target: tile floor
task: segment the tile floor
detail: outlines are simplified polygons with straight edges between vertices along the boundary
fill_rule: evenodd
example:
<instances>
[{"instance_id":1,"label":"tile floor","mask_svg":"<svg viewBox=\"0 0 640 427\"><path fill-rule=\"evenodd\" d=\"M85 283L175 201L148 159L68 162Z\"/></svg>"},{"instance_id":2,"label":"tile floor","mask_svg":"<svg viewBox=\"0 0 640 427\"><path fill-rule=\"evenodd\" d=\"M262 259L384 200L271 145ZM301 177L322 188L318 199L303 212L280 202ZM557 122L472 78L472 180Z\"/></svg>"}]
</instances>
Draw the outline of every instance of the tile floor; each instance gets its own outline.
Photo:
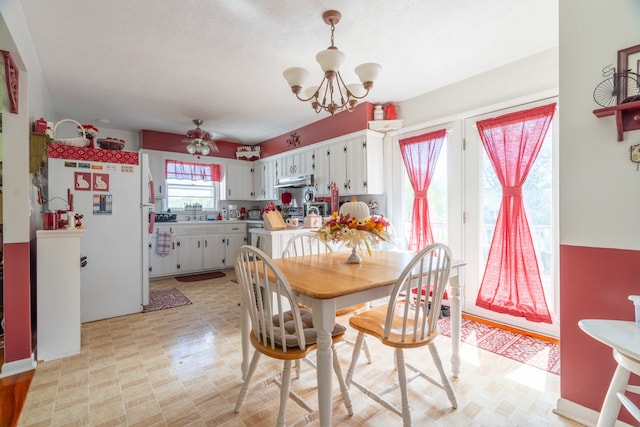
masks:
<instances>
[{"instance_id":1,"label":"tile floor","mask_svg":"<svg viewBox=\"0 0 640 427\"><path fill-rule=\"evenodd\" d=\"M82 324L82 352L76 356L38 364L18 425L25 426L274 426L277 413L279 390L276 386L259 387L260 380L281 369L281 365L263 357L240 414L232 412L241 383L240 372L239 295L238 286L229 280L235 277L233 270L226 270L227 277L207 281L183 283L170 279L152 282L152 289L176 287L192 301L192 305ZM414 425L453 426L578 426L552 412L559 395L559 377L464 344L461 348L463 363L460 377L452 382L460 407L451 410L444 392L421 381L412 383L410 395ZM348 417L336 388L334 403L334 426L401 426L401 419L352 388L354 416ZM375 362L368 366L363 356L356 374L364 381L373 383L394 377L392 351L369 339ZM294 381L293 385L315 408L315 371L303 364L302 378ZM290 400L287 409L288 424L305 413ZM450 352L450 338L440 336L438 341L442 358L448 359ZM343 345L339 350L343 368L346 374L351 348ZM407 359L419 364L421 360L420 350L407 353Z\"/></svg>"}]
</instances>

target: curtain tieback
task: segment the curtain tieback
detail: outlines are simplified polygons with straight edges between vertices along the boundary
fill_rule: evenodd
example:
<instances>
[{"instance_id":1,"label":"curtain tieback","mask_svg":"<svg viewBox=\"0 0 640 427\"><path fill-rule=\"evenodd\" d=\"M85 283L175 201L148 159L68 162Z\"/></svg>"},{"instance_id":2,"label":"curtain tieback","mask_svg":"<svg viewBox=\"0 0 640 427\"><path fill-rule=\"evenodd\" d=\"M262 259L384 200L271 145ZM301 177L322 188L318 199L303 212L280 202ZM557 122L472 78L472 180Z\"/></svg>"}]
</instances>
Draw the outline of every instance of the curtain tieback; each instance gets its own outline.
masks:
<instances>
[{"instance_id":1,"label":"curtain tieback","mask_svg":"<svg viewBox=\"0 0 640 427\"><path fill-rule=\"evenodd\" d=\"M424 191L415 191L414 193L414 197L415 199L419 198L423 198L423 199L427 197L427 192L426 190Z\"/></svg>"},{"instance_id":2,"label":"curtain tieback","mask_svg":"<svg viewBox=\"0 0 640 427\"><path fill-rule=\"evenodd\" d=\"M512 197L517 196L521 197L522 195L522 186L514 186L510 187L503 187L503 197L507 197L510 196Z\"/></svg>"}]
</instances>

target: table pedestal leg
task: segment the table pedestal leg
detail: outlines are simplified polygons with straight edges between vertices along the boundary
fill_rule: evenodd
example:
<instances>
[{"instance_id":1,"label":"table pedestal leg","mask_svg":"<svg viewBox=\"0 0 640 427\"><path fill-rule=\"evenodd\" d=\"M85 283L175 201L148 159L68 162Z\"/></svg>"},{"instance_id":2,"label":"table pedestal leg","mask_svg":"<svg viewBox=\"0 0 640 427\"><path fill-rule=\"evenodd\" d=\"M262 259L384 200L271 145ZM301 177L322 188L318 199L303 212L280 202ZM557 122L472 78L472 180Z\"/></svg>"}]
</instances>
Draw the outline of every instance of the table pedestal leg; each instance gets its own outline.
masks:
<instances>
[{"instance_id":1,"label":"table pedestal leg","mask_svg":"<svg viewBox=\"0 0 640 427\"><path fill-rule=\"evenodd\" d=\"M452 348L451 361L453 376L457 378L460 371L460 356L459 351L461 331L461 288L458 275L450 278L450 282L451 296L450 295L451 305L450 319L451 325L451 344Z\"/></svg>"},{"instance_id":2,"label":"table pedestal leg","mask_svg":"<svg viewBox=\"0 0 640 427\"><path fill-rule=\"evenodd\" d=\"M332 384L333 375L332 368L331 332L335 323L335 304L328 303L324 304L319 301L315 301L312 307L313 323L317 333L317 373L318 395L320 426L327 427L331 426Z\"/></svg>"}]
</instances>

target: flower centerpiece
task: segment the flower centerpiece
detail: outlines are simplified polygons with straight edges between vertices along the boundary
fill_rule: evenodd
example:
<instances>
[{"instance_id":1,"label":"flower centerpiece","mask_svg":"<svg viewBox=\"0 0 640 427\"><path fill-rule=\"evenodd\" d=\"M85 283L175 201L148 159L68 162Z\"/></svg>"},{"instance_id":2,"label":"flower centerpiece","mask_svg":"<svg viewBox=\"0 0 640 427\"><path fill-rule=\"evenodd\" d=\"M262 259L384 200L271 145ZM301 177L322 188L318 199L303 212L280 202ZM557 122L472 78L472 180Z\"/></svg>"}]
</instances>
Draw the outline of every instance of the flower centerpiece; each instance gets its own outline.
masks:
<instances>
[{"instance_id":1,"label":"flower centerpiece","mask_svg":"<svg viewBox=\"0 0 640 427\"><path fill-rule=\"evenodd\" d=\"M341 207L339 212L333 212L329 220L325 222L321 228L316 231L319 238L326 242L339 243L343 243L348 247L352 248L352 253L347 262L350 263L361 263L362 261L357 251L365 246L369 255L371 255L371 245L379 243L383 241L387 242L390 241L390 236L387 231L389 224L383 216L379 215L370 215L369 209L366 203L356 201L354 196L351 202L344 203Z\"/></svg>"},{"instance_id":2,"label":"flower centerpiece","mask_svg":"<svg viewBox=\"0 0 640 427\"><path fill-rule=\"evenodd\" d=\"M98 128L90 124L82 124L81 126L77 126L79 135L81 136L85 136L89 141L90 142L89 147L94 148L94 139L97 135L99 132ZM83 132L84 129L84 134Z\"/></svg>"}]
</instances>

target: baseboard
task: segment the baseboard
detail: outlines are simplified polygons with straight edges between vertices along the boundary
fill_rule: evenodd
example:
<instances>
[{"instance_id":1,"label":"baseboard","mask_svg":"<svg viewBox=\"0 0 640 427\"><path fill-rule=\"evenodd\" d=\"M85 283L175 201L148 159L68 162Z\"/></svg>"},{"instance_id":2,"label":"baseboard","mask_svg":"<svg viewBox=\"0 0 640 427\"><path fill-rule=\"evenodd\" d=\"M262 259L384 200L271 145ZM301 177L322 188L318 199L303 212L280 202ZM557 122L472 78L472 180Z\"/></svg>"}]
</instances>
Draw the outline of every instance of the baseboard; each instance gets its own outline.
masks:
<instances>
[{"instance_id":1,"label":"baseboard","mask_svg":"<svg viewBox=\"0 0 640 427\"><path fill-rule=\"evenodd\" d=\"M556 414L588 427L595 427L597 424L599 412L593 410L563 398L559 398L556 407L553 411ZM633 427L633 426L618 420L615 424L615 427Z\"/></svg>"},{"instance_id":2,"label":"baseboard","mask_svg":"<svg viewBox=\"0 0 640 427\"><path fill-rule=\"evenodd\" d=\"M0 373L0 378L2 378L36 369L37 363L35 359L35 355L33 353L30 358L23 359L11 362L6 362L2 365Z\"/></svg>"}]
</instances>

